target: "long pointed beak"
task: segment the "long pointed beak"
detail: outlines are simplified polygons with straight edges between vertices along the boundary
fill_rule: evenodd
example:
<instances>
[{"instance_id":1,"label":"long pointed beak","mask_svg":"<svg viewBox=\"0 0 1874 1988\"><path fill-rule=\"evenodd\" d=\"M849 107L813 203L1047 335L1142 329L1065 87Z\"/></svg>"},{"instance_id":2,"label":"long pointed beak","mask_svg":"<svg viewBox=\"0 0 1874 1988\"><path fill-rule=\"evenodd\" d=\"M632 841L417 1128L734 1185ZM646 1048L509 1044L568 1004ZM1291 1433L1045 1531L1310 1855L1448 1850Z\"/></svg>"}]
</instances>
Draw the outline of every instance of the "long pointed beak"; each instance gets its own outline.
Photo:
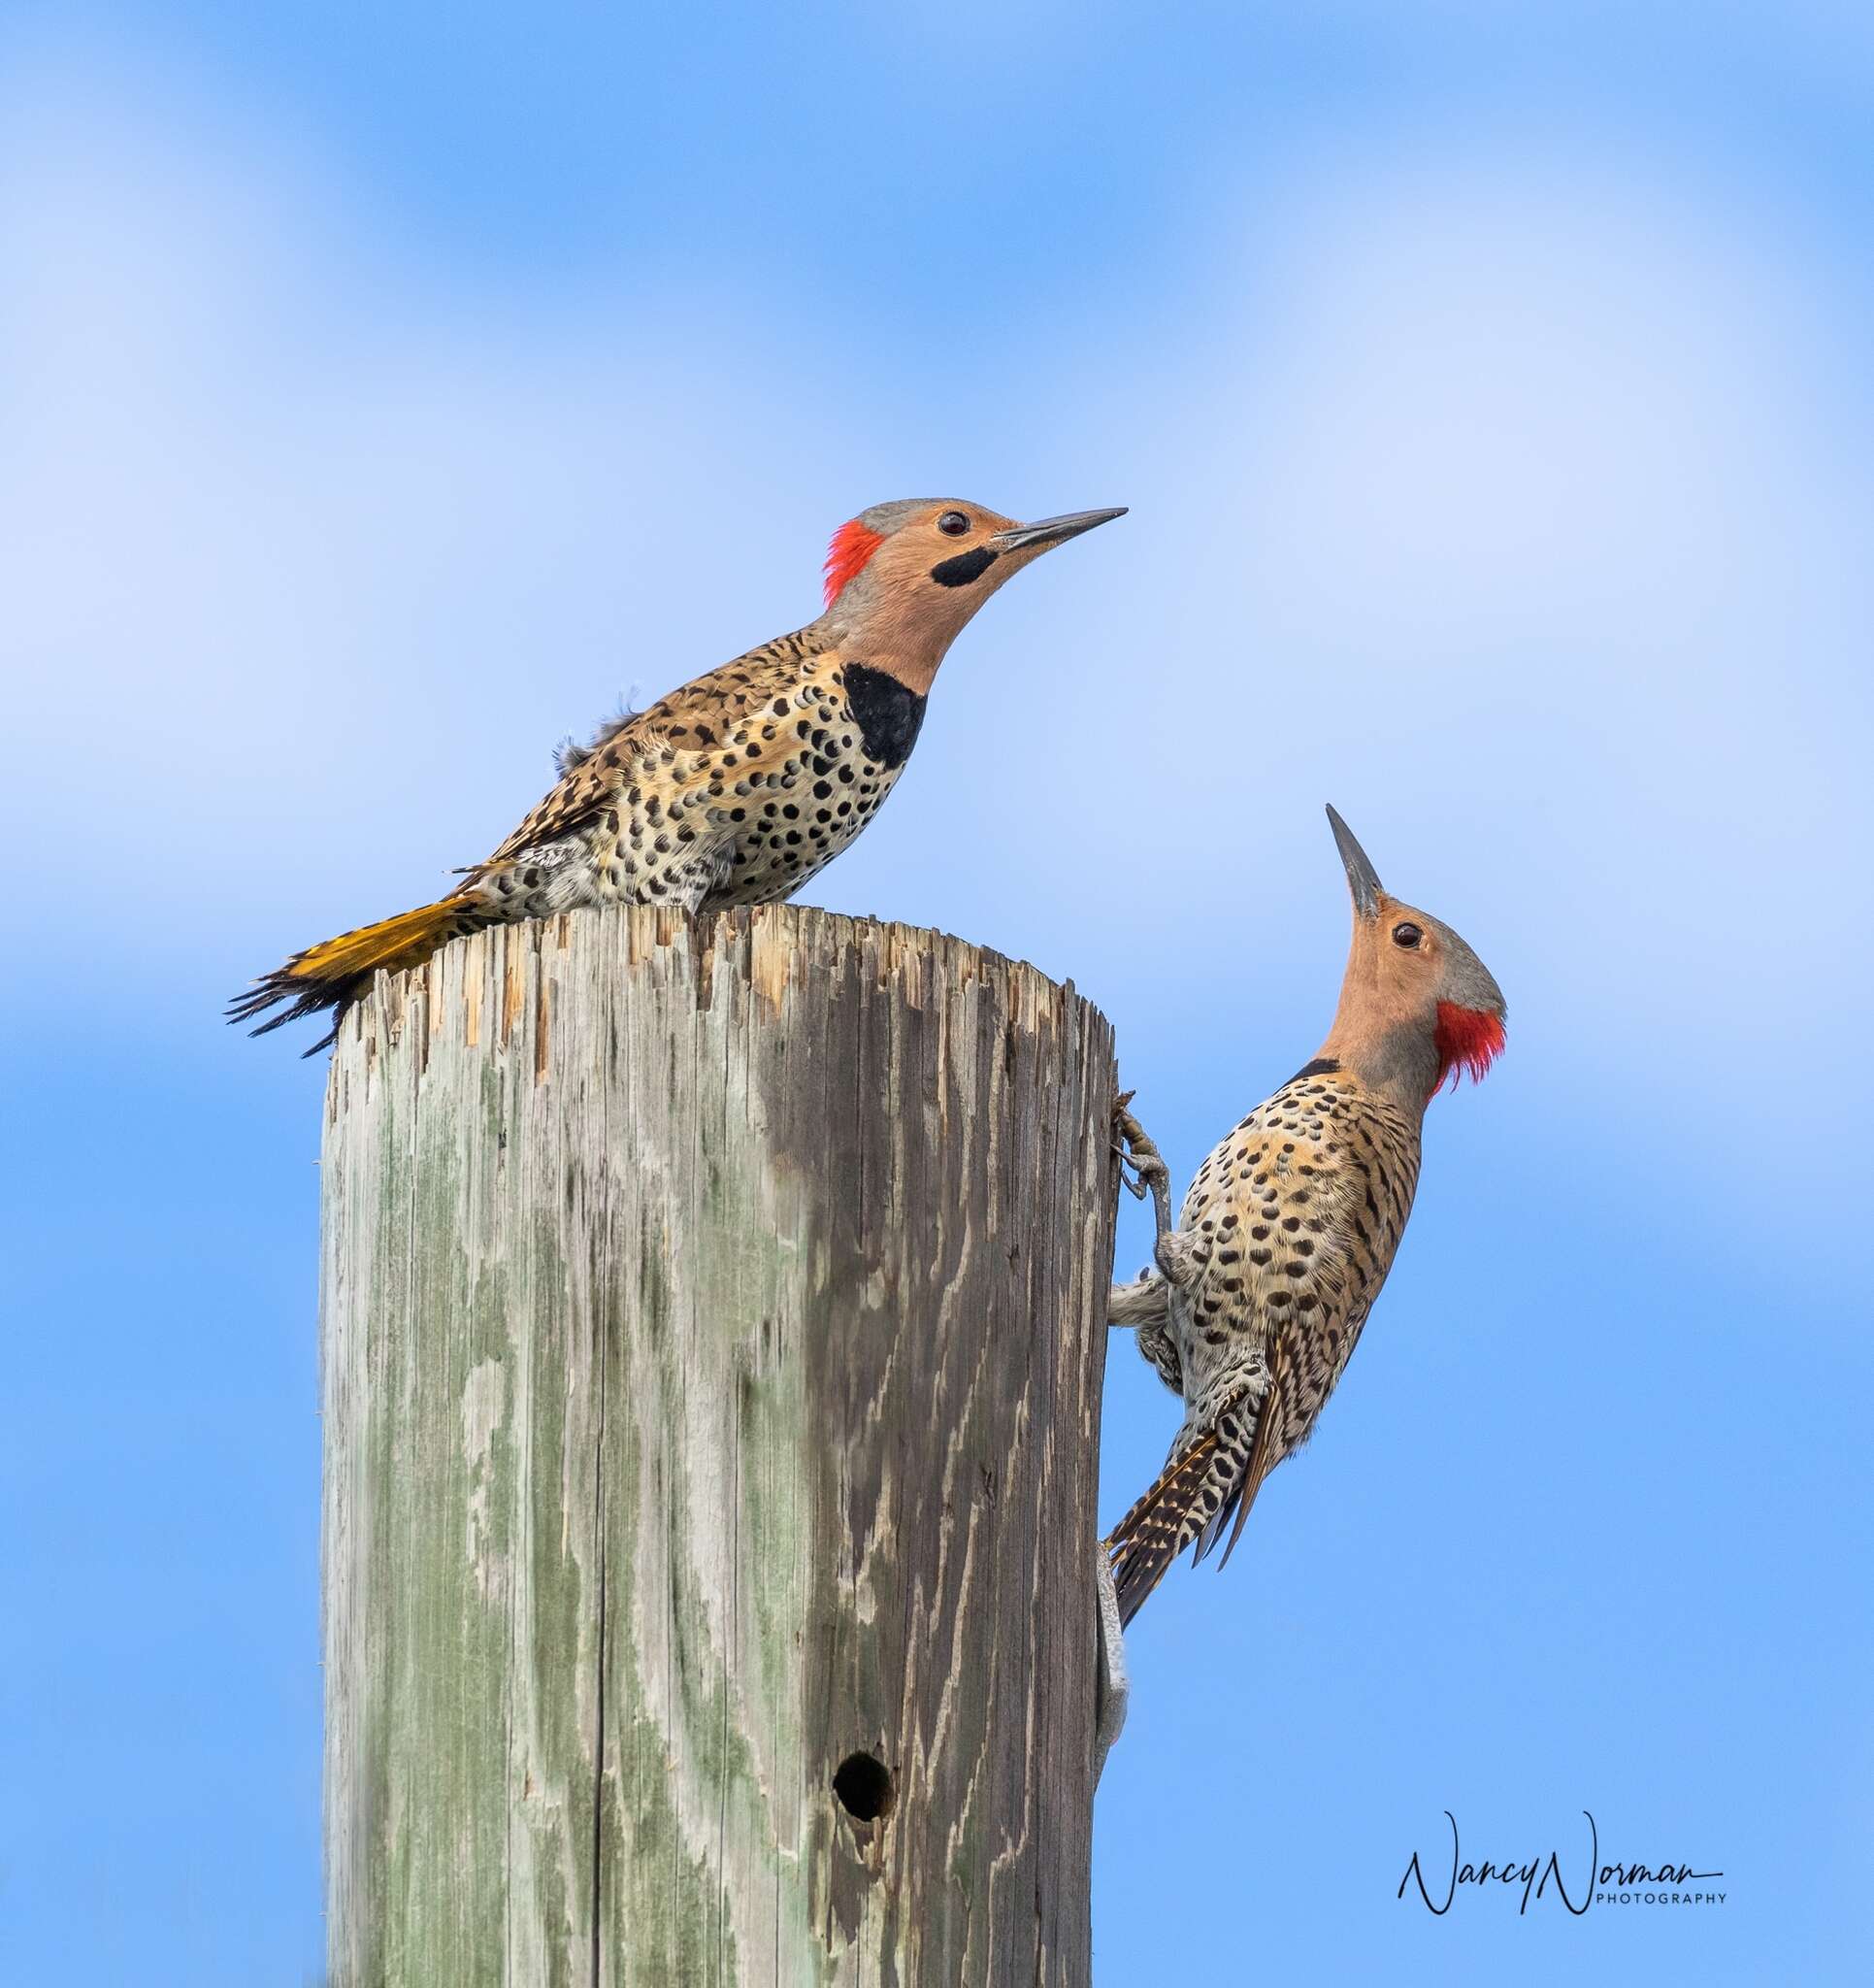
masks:
<instances>
[{"instance_id":1,"label":"long pointed beak","mask_svg":"<svg viewBox=\"0 0 1874 1988\"><path fill-rule=\"evenodd\" d=\"M1383 887L1370 861L1344 820L1332 806L1329 805L1326 810L1347 876L1357 914L1368 918L1378 917Z\"/></svg>"},{"instance_id":2,"label":"long pointed beak","mask_svg":"<svg viewBox=\"0 0 1874 1988\"><path fill-rule=\"evenodd\" d=\"M988 544L999 551L1045 547L1063 543L1100 525L1125 515L1128 506L1068 514L1013 527L991 537Z\"/></svg>"}]
</instances>

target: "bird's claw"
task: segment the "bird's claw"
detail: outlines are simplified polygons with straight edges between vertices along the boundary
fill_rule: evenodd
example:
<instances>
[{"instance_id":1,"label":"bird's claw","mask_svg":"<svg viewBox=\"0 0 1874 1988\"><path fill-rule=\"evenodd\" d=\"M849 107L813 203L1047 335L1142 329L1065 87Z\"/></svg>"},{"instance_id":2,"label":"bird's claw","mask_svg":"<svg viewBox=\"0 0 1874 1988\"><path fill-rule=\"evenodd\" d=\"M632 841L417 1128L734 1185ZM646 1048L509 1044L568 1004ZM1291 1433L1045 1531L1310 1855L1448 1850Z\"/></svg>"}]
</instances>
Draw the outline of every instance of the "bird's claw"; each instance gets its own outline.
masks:
<instances>
[{"instance_id":1,"label":"bird's claw","mask_svg":"<svg viewBox=\"0 0 1874 1988\"><path fill-rule=\"evenodd\" d=\"M1115 1100L1112 1116L1115 1139L1112 1150L1121 1157L1121 1179L1136 1199L1143 1200L1155 1185L1168 1185L1168 1171L1155 1144L1145 1133L1129 1107L1135 1092L1128 1091ZM1129 1163L1133 1171L1129 1177L1126 1169Z\"/></svg>"},{"instance_id":2,"label":"bird's claw","mask_svg":"<svg viewBox=\"0 0 1874 1988\"><path fill-rule=\"evenodd\" d=\"M1119 1178L1138 1199L1144 1199L1149 1191L1153 1203L1160 1248L1171 1231L1169 1173L1156 1145L1145 1133L1129 1108L1134 1092L1128 1092L1115 1099L1112 1120L1116 1140L1114 1150L1120 1157ZM1129 1163L1134 1177L1129 1178L1126 1171Z\"/></svg>"}]
</instances>

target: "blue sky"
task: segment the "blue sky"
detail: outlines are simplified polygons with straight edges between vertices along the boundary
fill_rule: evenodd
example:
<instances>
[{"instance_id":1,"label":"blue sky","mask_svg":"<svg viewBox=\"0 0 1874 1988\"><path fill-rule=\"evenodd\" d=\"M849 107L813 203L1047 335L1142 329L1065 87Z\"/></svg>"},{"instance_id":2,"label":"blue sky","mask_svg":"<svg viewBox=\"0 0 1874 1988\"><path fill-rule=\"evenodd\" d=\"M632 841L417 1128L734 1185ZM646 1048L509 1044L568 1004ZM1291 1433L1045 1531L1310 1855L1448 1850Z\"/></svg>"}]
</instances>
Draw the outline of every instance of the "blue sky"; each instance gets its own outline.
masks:
<instances>
[{"instance_id":1,"label":"blue sky","mask_svg":"<svg viewBox=\"0 0 1874 1988\"><path fill-rule=\"evenodd\" d=\"M1074 977L1117 1021L1126 1078L1181 1179L1224 1128L1313 1050L1331 1015L1347 911L1321 802L1347 813L1390 886L1458 926L1508 990L1512 1050L1487 1085L1433 1107L1421 1201L1395 1277L1309 1452L1271 1481L1227 1574L1174 1573L1132 1637L1136 1706L1099 1798L1097 1979L1321 1977L1447 1982L1861 1980L1870 1811L1866 1031L1874 26L1848 6L1365 6L861 10L13 7L0 33L0 527L12 924L4 1189L11 1381L0 1397L0 1978L297 1985L318 1970L314 1064L221 1030L219 1001L291 945L430 895L538 796L557 739L810 616L825 536L865 504L937 490L1026 514L1124 502L1134 514L1010 587L958 645L892 808L807 899L942 926ZM1722 1909L1560 1911L1473 1896L1441 1920L1393 1896L1412 1849L1526 1857L1574 1843L1591 1807L1606 1854L1725 1870ZM1105 1517L1145 1481L1175 1423L1172 1402L1121 1342L1108 1373ZM1128 1206L1120 1266L1143 1260L1147 1227Z\"/></svg>"}]
</instances>

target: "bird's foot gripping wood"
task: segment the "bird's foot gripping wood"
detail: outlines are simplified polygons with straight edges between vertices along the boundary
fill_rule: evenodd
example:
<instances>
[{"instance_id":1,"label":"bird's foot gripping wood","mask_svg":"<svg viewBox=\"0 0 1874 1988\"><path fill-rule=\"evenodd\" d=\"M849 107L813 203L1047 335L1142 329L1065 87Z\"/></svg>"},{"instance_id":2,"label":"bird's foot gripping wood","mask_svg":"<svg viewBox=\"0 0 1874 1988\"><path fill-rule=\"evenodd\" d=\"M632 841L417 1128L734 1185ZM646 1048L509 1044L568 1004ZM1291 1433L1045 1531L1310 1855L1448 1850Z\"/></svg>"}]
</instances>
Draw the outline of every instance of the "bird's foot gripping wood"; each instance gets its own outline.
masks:
<instances>
[{"instance_id":1,"label":"bird's foot gripping wood","mask_svg":"<svg viewBox=\"0 0 1874 1988\"><path fill-rule=\"evenodd\" d=\"M1114 1149L1121 1154L1121 1180L1136 1198L1143 1199L1150 1192L1153 1202L1160 1244L1171 1233L1168 1170L1154 1143L1149 1139L1129 1108L1134 1092L1128 1092L1116 1098L1113 1110L1113 1126L1118 1143ZM1124 1168L1129 1162L1135 1177L1128 1178Z\"/></svg>"},{"instance_id":2,"label":"bird's foot gripping wood","mask_svg":"<svg viewBox=\"0 0 1874 1988\"><path fill-rule=\"evenodd\" d=\"M1097 1786L1111 1748L1124 1728L1131 1693L1115 1580L1107 1542L1102 1541L1097 1550L1098 1628L1098 1669L1096 1697L1095 1781Z\"/></svg>"}]
</instances>

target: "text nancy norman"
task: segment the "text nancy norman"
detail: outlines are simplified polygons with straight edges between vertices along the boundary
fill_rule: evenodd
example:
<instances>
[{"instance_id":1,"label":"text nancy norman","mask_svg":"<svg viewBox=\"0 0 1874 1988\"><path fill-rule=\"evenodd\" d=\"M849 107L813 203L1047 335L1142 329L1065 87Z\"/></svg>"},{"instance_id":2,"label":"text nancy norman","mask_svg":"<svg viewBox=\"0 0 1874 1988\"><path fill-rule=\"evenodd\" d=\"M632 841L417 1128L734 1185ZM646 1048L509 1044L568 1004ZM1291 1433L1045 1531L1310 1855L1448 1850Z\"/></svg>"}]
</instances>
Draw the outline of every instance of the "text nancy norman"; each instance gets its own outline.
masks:
<instances>
[{"instance_id":1,"label":"text nancy norman","mask_svg":"<svg viewBox=\"0 0 1874 1988\"><path fill-rule=\"evenodd\" d=\"M1461 1887L1520 1888L1519 1915L1526 1913L1531 1898L1542 1899L1553 1884L1554 1895L1568 1912L1579 1917L1595 1905L1722 1905L1727 1894L1698 1888L1726 1874L1719 1871L1698 1871L1671 1859L1658 1864L1601 1862L1595 1820L1586 1809L1585 1856L1575 1865L1573 1885L1564 1873L1561 1851L1553 1849L1536 1859L1471 1862L1462 1859L1458 1820L1446 1809L1451 1836L1448 1869L1440 1858L1430 1880L1416 1849L1399 1883L1397 1896L1403 1900L1408 1884L1416 1883L1421 1901L1435 1916L1449 1912Z\"/></svg>"}]
</instances>

